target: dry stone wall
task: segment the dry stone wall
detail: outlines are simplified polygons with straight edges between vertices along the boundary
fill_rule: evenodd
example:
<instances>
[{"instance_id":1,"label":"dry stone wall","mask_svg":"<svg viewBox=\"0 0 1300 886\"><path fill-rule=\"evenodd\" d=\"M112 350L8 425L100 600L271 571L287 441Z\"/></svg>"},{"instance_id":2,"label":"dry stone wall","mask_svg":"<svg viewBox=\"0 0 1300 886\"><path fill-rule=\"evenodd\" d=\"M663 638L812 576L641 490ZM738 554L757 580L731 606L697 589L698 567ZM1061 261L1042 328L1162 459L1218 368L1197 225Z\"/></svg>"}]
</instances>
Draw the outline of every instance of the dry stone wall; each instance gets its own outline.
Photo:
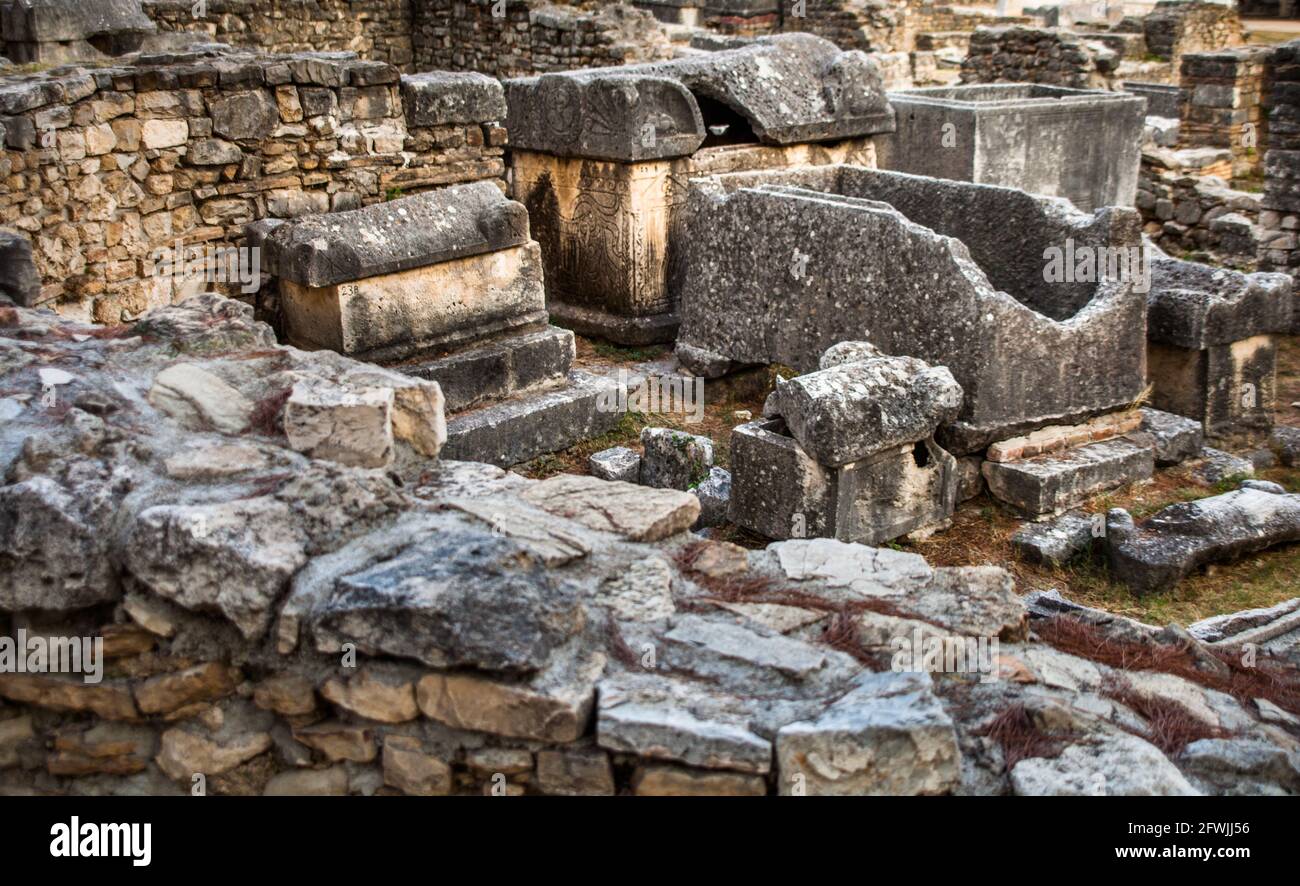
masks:
<instances>
[{"instance_id":1,"label":"dry stone wall","mask_svg":"<svg viewBox=\"0 0 1300 886\"><path fill-rule=\"evenodd\" d=\"M362 61L348 54L277 56L230 53L143 58L131 65L8 77L0 82L0 120L7 148L0 157L0 223L30 239L43 284L38 301L68 315L114 324L181 295L183 276L159 274L159 261L175 254L175 242L214 249L239 243L248 222L352 208L432 187L504 176L505 111L499 85L486 79L486 98L453 77L420 88L421 103L405 107L398 69L386 63ZM243 285L220 287L231 294L249 295Z\"/></svg>"},{"instance_id":2,"label":"dry stone wall","mask_svg":"<svg viewBox=\"0 0 1300 886\"><path fill-rule=\"evenodd\" d=\"M407 72L413 60L411 0L204 0L202 7L193 0L143 0L143 11L154 21L160 32L201 32L217 41L233 45L255 47L267 52L288 53L307 51L354 51L363 59L387 62Z\"/></svg>"}]
</instances>

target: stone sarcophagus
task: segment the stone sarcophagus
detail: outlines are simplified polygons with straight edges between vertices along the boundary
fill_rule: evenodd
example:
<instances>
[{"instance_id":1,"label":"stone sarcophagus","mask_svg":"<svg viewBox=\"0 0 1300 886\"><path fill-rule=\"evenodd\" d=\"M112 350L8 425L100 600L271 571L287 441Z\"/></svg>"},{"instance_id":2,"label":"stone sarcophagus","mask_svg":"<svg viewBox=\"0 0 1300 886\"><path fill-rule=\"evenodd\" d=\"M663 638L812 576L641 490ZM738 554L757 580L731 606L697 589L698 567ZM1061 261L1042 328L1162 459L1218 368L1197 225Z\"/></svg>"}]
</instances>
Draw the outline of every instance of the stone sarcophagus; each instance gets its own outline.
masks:
<instances>
[{"instance_id":1,"label":"stone sarcophagus","mask_svg":"<svg viewBox=\"0 0 1300 886\"><path fill-rule=\"evenodd\" d=\"M1246 273L1160 256L1152 260L1152 279L1148 302L1148 372L1153 387L1152 405L1161 410L1189 417L1203 424L1206 435L1214 439L1256 434L1271 429L1275 404L1277 347L1275 335L1296 332L1300 313L1296 310L1291 277L1276 273Z\"/></svg>"},{"instance_id":2,"label":"stone sarcophagus","mask_svg":"<svg viewBox=\"0 0 1300 886\"><path fill-rule=\"evenodd\" d=\"M860 52L842 52L829 42L807 34L789 34L757 41L740 49L695 54L667 62L550 74L508 81L514 196L527 206L544 258L548 307L553 316L575 330L629 344L672 340L678 324L676 305L684 271L681 217L690 178L704 174L842 163L875 164L872 135L892 129L893 121L875 64Z\"/></svg>"},{"instance_id":3,"label":"stone sarcophagus","mask_svg":"<svg viewBox=\"0 0 1300 886\"><path fill-rule=\"evenodd\" d=\"M1084 211L1110 205L1133 206L1136 193L1146 104L1142 97L1125 93L1074 89L1036 84L973 84L891 92L888 97L897 114L897 131L880 140L879 165L883 169L1022 189L1030 193L1067 198Z\"/></svg>"},{"instance_id":4,"label":"stone sarcophagus","mask_svg":"<svg viewBox=\"0 0 1300 886\"><path fill-rule=\"evenodd\" d=\"M412 376L439 382L449 415L446 455L511 465L610 429L621 416L596 409L597 398L614 382L570 369L575 350L572 332L549 326L538 243L531 239L526 210L489 181L449 187L357 210L282 221L261 221L250 227L250 245L263 249L263 265L278 280L280 320L287 343L309 350L326 349L389 366Z\"/></svg>"},{"instance_id":5,"label":"stone sarcophagus","mask_svg":"<svg viewBox=\"0 0 1300 886\"><path fill-rule=\"evenodd\" d=\"M5 54L14 62L55 64L117 56L140 49L145 37L158 29L143 11L140 0L0 0L0 31L3 35Z\"/></svg>"},{"instance_id":6,"label":"stone sarcophagus","mask_svg":"<svg viewBox=\"0 0 1300 886\"><path fill-rule=\"evenodd\" d=\"M976 452L1001 439L1049 425L1065 425L1131 404L1145 387L1145 297L1142 292L1140 222L1135 210L1111 207L1086 216L1063 200L1033 196L1015 190L845 166L723 175L693 181L685 234L689 247L677 353L688 370L714 378L742 365L782 363L804 373L817 367L820 354L836 342L864 339L888 354L913 357L948 367L965 393L959 414L938 430L939 443L958 456Z\"/></svg>"}]
</instances>

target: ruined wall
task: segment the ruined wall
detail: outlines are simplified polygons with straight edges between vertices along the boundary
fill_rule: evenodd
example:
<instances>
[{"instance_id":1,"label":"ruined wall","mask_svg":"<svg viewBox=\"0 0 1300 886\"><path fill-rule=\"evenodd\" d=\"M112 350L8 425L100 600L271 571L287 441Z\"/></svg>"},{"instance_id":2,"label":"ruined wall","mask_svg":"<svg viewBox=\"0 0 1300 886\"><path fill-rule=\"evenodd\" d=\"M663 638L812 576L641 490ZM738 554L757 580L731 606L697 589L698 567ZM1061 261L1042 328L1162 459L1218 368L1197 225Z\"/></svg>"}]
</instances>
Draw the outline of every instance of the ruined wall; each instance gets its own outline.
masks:
<instances>
[{"instance_id":1,"label":"ruined wall","mask_svg":"<svg viewBox=\"0 0 1300 886\"><path fill-rule=\"evenodd\" d=\"M1233 155L1232 177L1235 181L1261 178L1263 157L1267 142L1268 64L1272 50L1265 46L1214 53L1193 53L1182 56L1180 84L1188 100L1181 106L1180 145L1184 147L1216 147L1229 149Z\"/></svg>"},{"instance_id":2,"label":"ruined wall","mask_svg":"<svg viewBox=\"0 0 1300 886\"><path fill-rule=\"evenodd\" d=\"M1261 194L1228 188L1223 179L1211 174L1226 172L1229 163L1222 151L1205 158L1212 165L1199 168L1188 168L1176 165L1173 156L1145 153L1140 175L1136 204L1143 217L1144 229L1161 249L1173 256L1199 258L1247 271L1256 269L1261 208Z\"/></svg>"},{"instance_id":3,"label":"ruined wall","mask_svg":"<svg viewBox=\"0 0 1300 886\"><path fill-rule=\"evenodd\" d=\"M1165 0L1141 21L1148 51L1152 55L1177 61L1185 54L1212 51L1243 44L1245 40L1239 14L1233 6L1204 2L1172 2Z\"/></svg>"},{"instance_id":4,"label":"ruined wall","mask_svg":"<svg viewBox=\"0 0 1300 886\"><path fill-rule=\"evenodd\" d=\"M106 68L60 75L10 77L0 82L0 114L7 149L0 157L0 224L22 232L32 241L42 282L41 302L72 316L115 324L174 298L173 281L158 277L149 256L179 240L216 246L241 240L244 224L259 219L347 209L437 185L503 176L504 107L495 119L416 124L404 111L398 71L390 65L345 57L332 59L241 54L172 64Z\"/></svg>"},{"instance_id":5,"label":"ruined wall","mask_svg":"<svg viewBox=\"0 0 1300 886\"><path fill-rule=\"evenodd\" d=\"M1261 269L1283 271L1294 274L1300 266L1300 253L1297 249L1296 233L1300 226L1300 41L1294 41L1275 48L1272 58L1272 79L1270 87L1269 144L1264 163L1265 182L1260 223L1263 229L1260 256Z\"/></svg>"},{"instance_id":6,"label":"ruined wall","mask_svg":"<svg viewBox=\"0 0 1300 886\"><path fill-rule=\"evenodd\" d=\"M144 11L162 31L202 31L218 42L259 48L269 52L286 53L309 51L355 51L361 58L388 62L407 72L413 59L411 0L206 0L206 14L195 17L196 0L143 0Z\"/></svg>"},{"instance_id":7,"label":"ruined wall","mask_svg":"<svg viewBox=\"0 0 1300 886\"><path fill-rule=\"evenodd\" d=\"M814 33L835 43L841 48L883 52L906 51L912 49L914 31L910 26L907 9L900 5L879 0L807 0L803 17L793 15L788 0L784 7L782 30Z\"/></svg>"},{"instance_id":8,"label":"ruined wall","mask_svg":"<svg viewBox=\"0 0 1300 886\"><path fill-rule=\"evenodd\" d=\"M1099 68L1097 53L1079 36L1061 31L1014 26L1006 28L990 28L977 30L972 34L968 55L962 64L961 79L962 83L1029 82L1077 88L1095 88L1105 86L1106 72Z\"/></svg>"},{"instance_id":9,"label":"ruined wall","mask_svg":"<svg viewBox=\"0 0 1300 886\"><path fill-rule=\"evenodd\" d=\"M502 18L493 15L493 0L412 0L415 70L476 71L502 77L520 76L545 71L604 66L671 57L673 50L665 33L650 13L621 4L578 4L570 8L532 0L507 0Z\"/></svg>"}]
</instances>

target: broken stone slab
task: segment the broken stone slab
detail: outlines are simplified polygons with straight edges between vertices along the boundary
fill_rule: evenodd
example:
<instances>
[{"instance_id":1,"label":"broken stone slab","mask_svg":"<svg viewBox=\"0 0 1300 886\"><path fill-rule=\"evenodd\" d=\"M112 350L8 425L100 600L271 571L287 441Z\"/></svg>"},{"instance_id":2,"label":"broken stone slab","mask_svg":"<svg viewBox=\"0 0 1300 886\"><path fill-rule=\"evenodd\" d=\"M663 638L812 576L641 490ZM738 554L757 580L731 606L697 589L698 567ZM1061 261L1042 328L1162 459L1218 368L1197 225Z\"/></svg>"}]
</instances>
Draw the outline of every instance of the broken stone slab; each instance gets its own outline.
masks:
<instances>
[{"instance_id":1,"label":"broken stone slab","mask_svg":"<svg viewBox=\"0 0 1300 886\"><path fill-rule=\"evenodd\" d=\"M713 465L713 448L712 439L668 428L647 427L642 430L640 438L643 448L639 478L641 485L654 488L686 490L702 482L708 475Z\"/></svg>"},{"instance_id":2,"label":"broken stone slab","mask_svg":"<svg viewBox=\"0 0 1300 886\"><path fill-rule=\"evenodd\" d=\"M802 32L765 38L736 49L685 55L671 61L551 74L506 81L512 144L521 149L563 156L630 162L677 157L694 153L708 136L697 95L722 103L744 118L760 142L780 145L845 138L892 130L894 122L877 65L861 51L842 52L832 42Z\"/></svg>"},{"instance_id":3,"label":"broken stone slab","mask_svg":"<svg viewBox=\"0 0 1300 886\"><path fill-rule=\"evenodd\" d=\"M955 455L973 454L1002 439L1049 425L1065 425L1130 405L1145 387L1144 296L1130 279L1046 283L1042 261L1033 267L1008 262L1004 245L1009 235L1031 244L1030 253L1052 257L1063 267L1071 242L1115 250L1130 260L1141 252L1140 222L1136 211L1114 206L1088 216L1059 201L1006 188L923 178L849 164L798 169L731 173L691 179L685 237L690 244L680 295L681 328L676 352L688 370L711 377L741 365L783 363L800 372L813 371L825 349L843 340L865 340L886 353L905 354L948 369L965 394L956 420L939 428L938 443Z\"/></svg>"},{"instance_id":4,"label":"broken stone slab","mask_svg":"<svg viewBox=\"0 0 1300 886\"><path fill-rule=\"evenodd\" d=\"M766 781L760 776L726 772L699 770L667 764L649 764L638 768L632 779L633 793L637 796L765 796L767 792Z\"/></svg>"},{"instance_id":5,"label":"broken stone slab","mask_svg":"<svg viewBox=\"0 0 1300 886\"><path fill-rule=\"evenodd\" d=\"M881 673L862 676L858 686L830 706L817 719L784 725L777 734L778 785L781 795L845 796L864 795L933 795L951 792L960 782L961 755L952 721L933 692L931 675L925 673Z\"/></svg>"},{"instance_id":6,"label":"broken stone slab","mask_svg":"<svg viewBox=\"0 0 1300 886\"><path fill-rule=\"evenodd\" d=\"M671 584L678 573L663 557L655 555L631 563L623 570L606 578L600 583L594 601L598 605L608 608L613 615L623 621L639 622L653 621L671 616L676 610Z\"/></svg>"},{"instance_id":7,"label":"broken stone slab","mask_svg":"<svg viewBox=\"0 0 1300 886\"><path fill-rule=\"evenodd\" d=\"M587 461L591 475L603 480L616 481L635 484L639 482L641 457L636 451L626 447L617 446L592 454Z\"/></svg>"},{"instance_id":8,"label":"broken stone slab","mask_svg":"<svg viewBox=\"0 0 1300 886\"><path fill-rule=\"evenodd\" d=\"M319 650L335 653L347 642L366 654L409 658L434 667L468 666L507 673L529 673L543 668L552 652L580 629L585 618L574 587L550 574L541 560L518 542L451 517L442 530L361 571L337 579L331 592L313 610L308 620Z\"/></svg>"},{"instance_id":9,"label":"broken stone slab","mask_svg":"<svg viewBox=\"0 0 1300 886\"><path fill-rule=\"evenodd\" d=\"M294 386L283 410L283 427L290 448L310 456L352 466L367 468L386 468L394 458L393 418L395 398L392 388L371 388L351 389L323 379L299 381Z\"/></svg>"},{"instance_id":10,"label":"broken stone slab","mask_svg":"<svg viewBox=\"0 0 1300 886\"><path fill-rule=\"evenodd\" d=\"M1281 426L1273 428L1270 439L1270 444L1277 454L1278 459L1283 466L1290 467L1300 466L1300 428Z\"/></svg>"},{"instance_id":11,"label":"broken stone slab","mask_svg":"<svg viewBox=\"0 0 1300 886\"><path fill-rule=\"evenodd\" d=\"M1172 466L1197 457L1204 446L1204 430L1200 422L1190 418L1142 406L1140 411L1142 416L1141 430L1150 435L1155 442L1154 453L1157 466L1164 467Z\"/></svg>"},{"instance_id":12,"label":"broken stone slab","mask_svg":"<svg viewBox=\"0 0 1300 886\"><path fill-rule=\"evenodd\" d=\"M447 442L441 454L444 458L482 462L503 467L520 464L541 455L564 450L581 441L605 434L617 427L623 416L617 412L602 411L599 407L619 388L617 379L575 370L569 373L565 386L531 394L517 395L506 400L466 411L451 417L447 423Z\"/></svg>"},{"instance_id":13,"label":"broken stone slab","mask_svg":"<svg viewBox=\"0 0 1300 886\"><path fill-rule=\"evenodd\" d=\"M713 620L697 615L688 614L673 617L663 638L665 648L663 656L670 666L678 664L693 673L738 684L748 680L758 683L774 674L785 680L800 682L811 680L832 664L825 651L802 641L775 634L761 633L731 622Z\"/></svg>"},{"instance_id":14,"label":"broken stone slab","mask_svg":"<svg viewBox=\"0 0 1300 886\"><path fill-rule=\"evenodd\" d=\"M498 79L479 73L438 71L401 76L402 99L408 127L424 127L428 126L482 124L486 121L502 121L506 119L507 109L504 91Z\"/></svg>"},{"instance_id":15,"label":"broken stone slab","mask_svg":"<svg viewBox=\"0 0 1300 886\"><path fill-rule=\"evenodd\" d=\"M268 628L276 604L295 572L307 562L306 538L288 505L272 498L260 497L229 502L197 505L158 505L142 510L130 528L122 555L128 571L153 592L188 609L219 612L249 638L261 635Z\"/></svg>"},{"instance_id":16,"label":"broken stone slab","mask_svg":"<svg viewBox=\"0 0 1300 886\"><path fill-rule=\"evenodd\" d=\"M31 241L26 237L13 231L0 231L0 297L7 297L19 306L32 307L40 300L41 280L34 262Z\"/></svg>"},{"instance_id":17,"label":"broken stone slab","mask_svg":"<svg viewBox=\"0 0 1300 886\"><path fill-rule=\"evenodd\" d=\"M572 331L547 326L538 330L526 329L460 349L447 356L431 360L421 358L397 364L394 368L407 375L435 382L445 396L447 412L456 413L487 403L515 395L560 385L567 381L575 353L575 343Z\"/></svg>"},{"instance_id":18,"label":"broken stone slab","mask_svg":"<svg viewBox=\"0 0 1300 886\"><path fill-rule=\"evenodd\" d=\"M1155 468L1152 447L1138 441L1135 434L1075 448L1058 455L1041 456L1014 462L984 461L982 469L990 494L1031 518L1059 513L1083 502L1097 493L1152 477Z\"/></svg>"},{"instance_id":19,"label":"broken stone slab","mask_svg":"<svg viewBox=\"0 0 1300 886\"><path fill-rule=\"evenodd\" d=\"M193 363L180 363L168 367L156 376L148 395L151 403L183 425L195 429L214 429L230 434L239 434L248 427L254 404L239 391L212 373Z\"/></svg>"},{"instance_id":20,"label":"broken stone slab","mask_svg":"<svg viewBox=\"0 0 1300 886\"><path fill-rule=\"evenodd\" d=\"M297 219L275 227L264 239L264 267L281 278L310 288L329 287L526 245L529 241L528 214L522 205L507 199L493 182L483 181L443 188L355 210Z\"/></svg>"},{"instance_id":21,"label":"broken stone slab","mask_svg":"<svg viewBox=\"0 0 1300 886\"><path fill-rule=\"evenodd\" d=\"M731 473L725 469L713 466L710 470L708 478L702 482L693 490L701 505L701 514L695 528L709 528L722 526L727 523L731 491Z\"/></svg>"},{"instance_id":22,"label":"broken stone slab","mask_svg":"<svg viewBox=\"0 0 1300 886\"><path fill-rule=\"evenodd\" d=\"M1228 614L1210 617L1189 625L1187 629L1191 634L1204 642L1213 643L1227 639L1244 631L1264 626L1282 617L1300 610L1300 598L1294 598L1271 607L1250 609Z\"/></svg>"},{"instance_id":23,"label":"broken stone slab","mask_svg":"<svg viewBox=\"0 0 1300 886\"><path fill-rule=\"evenodd\" d=\"M1198 792L1166 757L1150 743L1126 732L1094 737L1068 746L1055 758L1032 757L1019 761L1011 771L1010 778L1014 793L1021 796L1198 796Z\"/></svg>"},{"instance_id":24,"label":"broken stone slab","mask_svg":"<svg viewBox=\"0 0 1300 886\"><path fill-rule=\"evenodd\" d=\"M477 498L446 498L442 505L460 510L487 524L493 532L514 539L527 547L549 567L555 568L586 556L591 552L591 545L577 533L559 523L544 511L529 506L513 498L497 497Z\"/></svg>"},{"instance_id":25,"label":"broken stone slab","mask_svg":"<svg viewBox=\"0 0 1300 886\"><path fill-rule=\"evenodd\" d=\"M1037 564L1060 567L1090 549L1094 538L1094 521L1091 515L1079 513L1067 513L1053 520L1042 523L1026 523L1014 534L1011 541L1013 549L1024 559Z\"/></svg>"},{"instance_id":26,"label":"broken stone slab","mask_svg":"<svg viewBox=\"0 0 1300 886\"><path fill-rule=\"evenodd\" d=\"M1260 335L1290 334L1295 310L1292 278L1280 273L1246 273L1156 254L1151 261L1151 287L1148 297L1148 339L1187 350L1204 350L1215 346L1228 345Z\"/></svg>"},{"instance_id":27,"label":"broken stone slab","mask_svg":"<svg viewBox=\"0 0 1300 886\"><path fill-rule=\"evenodd\" d=\"M654 489L574 475L559 475L529 487L520 494L524 500L557 517L572 520L590 529L617 534L631 541L651 542L661 540L688 529L698 518L700 511L699 500L692 494L674 490Z\"/></svg>"},{"instance_id":28,"label":"broken stone slab","mask_svg":"<svg viewBox=\"0 0 1300 886\"><path fill-rule=\"evenodd\" d=\"M954 419L962 403L962 390L945 367L934 367L916 358L879 356L857 361L847 361L788 380L777 379L775 409L801 447L820 464L833 467L848 464L895 447L929 438L940 423Z\"/></svg>"},{"instance_id":29,"label":"broken stone slab","mask_svg":"<svg viewBox=\"0 0 1300 886\"><path fill-rule=\"evenodd\" d=\"M1249 459L1240 457L1213 447L1203 447L1198 454L1199 462L1193 469L1192 475L1206 485L1212 486L1227 480L1236 480L1253 477L1255 473L1254 463Z\"/></svg>"},{"instance_id":30,"label":"broken stone slab","mask_svg":"<svg viewBox=\"0 0 1300 886\"><path fill-rule=\"evenodd\" d=\"M1286 750L1268 742L1246 738L1206 738L1189 743L1178 758L1183 770L1210 789L1206 792L1220 795L1261 795L1292 796L1300 791L1300 752Z\"/></svg>"},{"instance_id":31,"label":"broken stone slab","mask_svg":"<svg viewBox=\"0 0 1300 886\"><path fill-rule=\"evenodd\" d=\"M1113 509L1107 516L1106 544L1113 576L1140 594L1169 587L1199 567L1212 562L1237 558L1276 545L1300 540L1300 495L1271 493L1256 489L1242 488L1219 496L1172 505L1138 524L1122 509Z\"/></svg>"}]
</instances>

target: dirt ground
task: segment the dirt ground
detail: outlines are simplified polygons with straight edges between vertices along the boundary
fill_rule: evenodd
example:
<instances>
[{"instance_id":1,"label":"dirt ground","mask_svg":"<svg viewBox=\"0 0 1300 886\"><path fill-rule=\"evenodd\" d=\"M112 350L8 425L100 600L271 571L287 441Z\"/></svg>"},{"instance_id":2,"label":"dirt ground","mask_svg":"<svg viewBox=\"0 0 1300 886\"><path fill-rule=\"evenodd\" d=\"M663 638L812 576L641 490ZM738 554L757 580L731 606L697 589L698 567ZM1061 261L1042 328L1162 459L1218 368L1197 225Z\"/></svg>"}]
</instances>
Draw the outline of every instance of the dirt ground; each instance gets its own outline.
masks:
<instances>
[{"instance_id":1,"label":"dirt ground","mask_svg":"<svg viewBox=\"0 0 1300 886\"><path fill-rule=\"evenodd\" d=\"M1109 579L1107 564L1100 558L1082 559L1063 569L1043 568L1017 558L1009 541L1023 521L990 496L982 495L959 506L951 528L924 541L895 543L891 546L921 554L936 566L994 564L1012 571L1019 591L1056 589L1073 600L1154 623L1188 623L1212 615L1273 604L1300 595L1300 544L1275 548L1231 564L1216 565L1186 579L1170 591L1139 598ZM561 473L588 473L586 461L590 454L618 444L636 449L643 426L672 427L713 439L716 465L729 467L729 440L732 427L759 415L780 367L771 367L715 382L706 382L704 419L696 423L679 414L628 414L614 431L560 453L540 457L515 469L529 477L542 478ZM1210 496L1233 488L1234 482L1212 488L1197 484L1186 467L1159 471L1154 479L1095 497L1081 509L1089 513L1103 513L1111 507L1126 507L1140 520L1169 504ZM667 347L624 348L579 337L576 366L600 372L621 367L667 366L672 354ZM1300 427L1300 339L1281 336L1277 386L1277 423ZM1276 468L1261 472L1258 476L1283 484L1290 492L1300 492L1300 469ZM735 527L727 527L717 536L754 549L764 547L769 540Z\"/></svg>"}]
</instances>

